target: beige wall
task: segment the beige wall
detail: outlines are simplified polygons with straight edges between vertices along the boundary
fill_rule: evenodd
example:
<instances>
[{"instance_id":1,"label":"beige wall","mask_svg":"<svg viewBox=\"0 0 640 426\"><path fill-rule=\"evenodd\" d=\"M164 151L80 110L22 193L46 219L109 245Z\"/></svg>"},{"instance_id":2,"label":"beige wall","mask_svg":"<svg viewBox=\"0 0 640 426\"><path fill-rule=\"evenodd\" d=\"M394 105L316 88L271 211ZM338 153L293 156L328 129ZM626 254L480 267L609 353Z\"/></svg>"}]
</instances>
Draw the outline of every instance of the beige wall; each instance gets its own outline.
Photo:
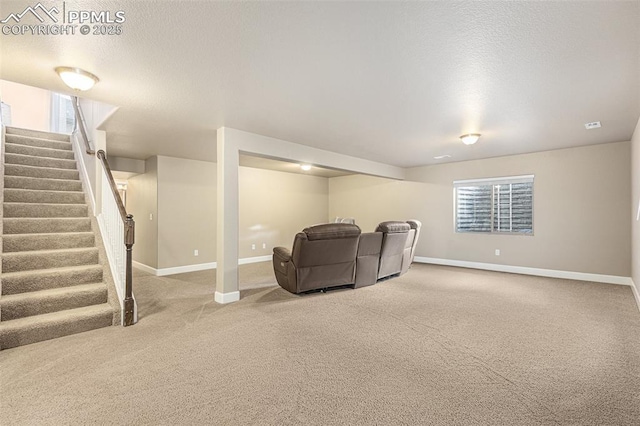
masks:
<instances>
[{"instance_id":1,"label":"beige wall","mask_svg":"<svg viewBox=\"0 0 640 426\"><path fill-rule=\"evenodd\" d=\"M610 144L416 168L408 170L411 181L398 181L361 175L327 179L244 167L240 167L240 258L268 255L276 245L290 246L294 235L306 226L338 216L345 217L353 216L364 231L371 231L382 220L415 218L422 221L424 226L417 256L621 276L631 276L631 225L628 219L631 203L630 141ZM129 210L136 216L137 236L134 259L155 268L167 268L215 261L216 221L216 182L215 163L164 157L147 160L147 173L131 178L128 189ZM516 175L534 174L534 236L458 234L453 232L453 180ZM638 173L638 150L634 149L634 173ZM638 241L638 228L634 227L634 241ZM501 249L501 257L495 257L494 249ZM634 261L635 278L640 269ZM199 249L199 257L193 255L193 249ZM154 213L154 221L149 221L149 213ZM638 131L633 142L637 148Z\"/></svg>"},{"instance_id":2,"label":"beige wall","mask_svg":"<svg viewBox=\"0 0 640 426\"><path fill-rule=\"evenodd\" d=\"M640 120L639 120L632 138L632 153L631 157L632 169L632 175L631 180L632 190L631 194L632 202L631 204L632 214L632 278L639 294L640 292L640 221L637 220L638 211L640 208Z\"/></svg>"},{"instance_id":3,"label":"beige wall","mask_svg":"<svg viewBox=\"0 0 640 426\"><path fill-rule=\"evenodd\" d=\"M16 127L44 131L50 131L50 122L51 96L50 91L3 80L0 80L0 99L6 104L11 105L11 126Z\"/></svg>"},{"instance_id":4,"label":"beige wall","mask_svg":"<svg viewBox=\"0 0 640 426\"><path fill-rule=\"evenodd\" d=\"M133 214L136 225L136 234L135 243L133 251L133 260L154 268L158 267L158 224L157 220L158 216L158 157L151 157L145 161L145 173L132 177L128 180L127 193L127 209L128 213ZM154 217L150 221L150 215Z\"/></svg>"},{"instance_id":5,"label":"beige wall","mask_svg":"<svg viewBox=\"0 0 640 426\"><path fill-rule=\"evenodd\" d=\"M87 135L91 149L96 152L100 149L106 150L107 134L98 128L107 117L112 113L115 108L111 105L87 99L80 98L80 105L85 121ZM80 157L77 159L84 164L92 191L96 199L97 207L100 203L99 187L101 168L96 169L96 162L99 161L95 155L87 153L85 142L81 135L76 133L77 140L81 148L79 151Z\"/></svg>"},{"instance_id":6,"label":"beige wall","mask_svg":"<svg viewBox=\"0 0 640 426\"><path fill-rule=\"evenodd\" d=\"M214 262L216 258L216 173L215 163L158 156L158 268L164 268ZM196 249L200 252L198 256L193 256Z\"/></svg>"},{"instance_id":7,"label":"beige wall","mask_svg":"<svg viewBox=\"0 0 640 426\"><path fill-rule=\"evenodd\" d=\"M363 232L372 232L380 222L390 220L405 220L414 218L425 222L429 219L428 215L430 200L427 196L429 185L424 183L401 181L362 175L329 178L329 216L332 220L336 217L353 217Z\"/></svg>"},{"instance_id":8,"label":"beige wall","mask_svg":"<svg viewBox=\"0 0 640 426\"><path fill-rule=\"evenodd\" d=\"M239 257L243 258L270 255L275 246L291 247L295 234L310 225L328 222L328 179L324 178L291 173L279 172L245 167L241 167L239 173L239 225ZM256 247L255 251L251 249L253 243ZM267 248L262 248L265 243Z\"/></svg>"},{"instance_id":9,"label":"beige wall","mask_svg":"<svg viewBox=\"0 0 640 426\"><path fill-rule=\"evenodd\" d=\"M630 227L628 217L630 206L630 142L610 144L415 168L408 171L408 179L418 182L400 182L362 176L330 178L329 216L353 216L364 230L371 230L380 220L417 218L422 221L424 227L417 251L418 256L446 259L622 276L630 277ZM534 236L459 234L454 232L453 211L454 207L452 182L456 180L517 175L534 174ZM501 257L494 256L495 249L501 249Z\"/></svg>"},{"instance_id":10,"label":"beige wall","mask_svg":"<svg viewBox=\"0 0 640 426\"><path fill-rule=\"evenodd\" d=\"M134 215L136 222L136 244L134 248L134 260L157 269L216 262L216 163L159 156L146 161L147 172L128 179L128 211ZM291 246L295 233L312 224L326 222L328 217L328 178L242 167L239 172L239 205L240 215L239 242L239 258L245 258L271 255L274 246ZM154 222L149 221L149 213L154 213ZM193 256L197 248L199 255Z\"/></svg>"},{"instance_id":11,"label":"beige wall","mask_svg":"<svg viewBox=\"0 0 640 426\"><path fill-rule=\"evenodd\" d=\"M108 159L112 172L120 172L137 174L141 174L145 172L145 160L127 158L108 155Z\"/></svg>"}]
</instances>

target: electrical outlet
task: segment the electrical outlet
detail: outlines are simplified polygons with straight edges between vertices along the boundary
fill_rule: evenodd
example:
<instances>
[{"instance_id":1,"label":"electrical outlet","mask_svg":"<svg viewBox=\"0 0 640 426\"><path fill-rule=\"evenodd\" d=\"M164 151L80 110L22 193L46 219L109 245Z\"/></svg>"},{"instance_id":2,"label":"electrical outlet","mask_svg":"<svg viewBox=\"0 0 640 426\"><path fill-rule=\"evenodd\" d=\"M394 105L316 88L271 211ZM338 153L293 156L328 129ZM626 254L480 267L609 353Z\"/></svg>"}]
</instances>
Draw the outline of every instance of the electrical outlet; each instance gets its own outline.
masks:
<instances>
[{"instance_id":1,"label":"electrical outlet","mask_svg":"<svg viewBox=\"0 0 640 426\"><path fill-rule=\"evenodd\" d=\"M263 243L262 246L263 249L266 249L266 243Z\"/></svg>"},{"instance_id":2,"label":"electrical outlet","mask_svg":"<svg viewBox=\"0 0 640 426\"><path fill-rule=\"evenodd\" d=\"M252 244L251 249L254 250L256 249L256 245L254 244Z\"/></svg>"},{"instance_id":3,"label":"electrical outlet","mask_svg":"<svg viewBox=\"0 0 640 426\"><path fill-rule=\"evenodd\" d=\"M495 254L496 256L500 256L501 252L500 254L500 249L495 249Z\"/></svg>"},{"instance_id":4,"label":"electrical outlet","mask_svg":"<svg viewBox=\"0 0 640 426\"><path fill-rule=\"evenodd\" d=\"M194 252L194 256L199 256L199 250L195 249Z\"/></svg>"}]
</instances>

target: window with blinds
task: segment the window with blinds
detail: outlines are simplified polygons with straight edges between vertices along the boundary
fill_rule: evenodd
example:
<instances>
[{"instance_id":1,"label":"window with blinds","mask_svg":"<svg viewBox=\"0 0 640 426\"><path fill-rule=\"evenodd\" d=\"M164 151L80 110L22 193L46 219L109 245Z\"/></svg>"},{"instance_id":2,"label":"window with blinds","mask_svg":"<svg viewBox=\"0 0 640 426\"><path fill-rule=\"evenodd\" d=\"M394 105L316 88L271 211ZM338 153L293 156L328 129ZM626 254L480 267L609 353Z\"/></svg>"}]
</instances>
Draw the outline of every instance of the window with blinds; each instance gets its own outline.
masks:
<instances>
[{"instance_id":1,"label":"window with blinds","mask_svg":"<svg viewBox=\"0 0 640 426\"><path fill-rule=\"evenodd\" d=\"M455 222L456 232L518 234L533 235L533 175L474 180L454 181L456 209Z\"/></svg>"}]
</instances>

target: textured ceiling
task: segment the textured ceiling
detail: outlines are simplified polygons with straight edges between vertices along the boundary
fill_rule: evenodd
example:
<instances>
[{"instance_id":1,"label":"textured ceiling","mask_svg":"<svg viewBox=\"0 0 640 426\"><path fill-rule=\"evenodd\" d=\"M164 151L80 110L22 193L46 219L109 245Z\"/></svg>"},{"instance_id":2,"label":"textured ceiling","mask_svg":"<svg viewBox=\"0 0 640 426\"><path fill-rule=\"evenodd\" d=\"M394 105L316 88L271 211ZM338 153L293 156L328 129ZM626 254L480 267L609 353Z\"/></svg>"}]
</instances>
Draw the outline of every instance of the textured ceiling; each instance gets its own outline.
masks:
<instances>
[{"instance_id":1,"label":"textured ceiling","mask_svg":"<svg viewBox=\"0 0 640 426\"><path fill-rule=\"evenodd\" d=\"M124 2L96 1L81 4L94 10L126 11L122 36L28 36L0 35L0 78L59 91L66 90L52 70L57 65L79 66L98 75L102 80L85 96L121 107L106 125L110 154L144 159L153 154L215 160L216 128L226 126L393 165L406 167L434 163L436 155L449 154L456 161L626 140L630 138L640 113L640 2L157 2ZM1 1L0 19L33 3ZM483 133L479 144L463 147L457 136L471 132ZM600 119L603 128L586 132L583 123ZM79 8L79 2L66 1L66 9Z\"/></svg>"},{"instance_id":2,"label":"textured ceiling","mask_svg":"<svg viewBox=\"0 0 640 426\"><path fill-rule=\"evenodd\" d=\"M278 171L292 173L329 178L349 175L354 173L335 169L331 169L317 166L314 165L309 171L302 170L299 163L295 163L273 159L243 154L241 154L239 160L240 167L241 166Z\"/></svg>"}]
</instances>

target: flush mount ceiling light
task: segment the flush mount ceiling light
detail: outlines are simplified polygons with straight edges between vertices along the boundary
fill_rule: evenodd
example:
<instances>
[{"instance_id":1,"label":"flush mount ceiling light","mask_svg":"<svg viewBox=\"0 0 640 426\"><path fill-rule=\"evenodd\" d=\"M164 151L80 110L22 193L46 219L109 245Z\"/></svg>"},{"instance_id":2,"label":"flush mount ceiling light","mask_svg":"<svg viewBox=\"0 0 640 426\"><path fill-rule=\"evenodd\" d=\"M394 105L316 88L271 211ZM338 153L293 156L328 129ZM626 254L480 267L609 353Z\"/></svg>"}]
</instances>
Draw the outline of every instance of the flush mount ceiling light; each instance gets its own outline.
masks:
<instances>
[{"instance_id":1,"label":"flush mount ceiling light","mask_svg":"<svg viewBox=\"0 0 640 426\"><path fill-rule=\"evenodd\" d=\"M90 73L79 68L71 67L58 67L54 69L66 85L75 90L84 91L88 90L93 87L95 83L99 81L98 77Z\"/></svg>"},{"instance_id":2,"label":"flush mount ceiling light","mask_svg":"<svg viewBox=\"0 0 640 426\"><path fill-rule=\"evenodd\" d=\"M300 167L303 171L310 171L312 167L311 165L307 164L301 164Z\"/></svg>"},{"instance_id":3,"label":"flush mount ceiling light","mask_svg":"<svg viewBox=\"0 0 640 426\"><path fill-rule=\"evenodd\" d=\"M481 135L476 133L469 133L471 134L467 134L460 136L460 138L465 145L472 145L476 143Z\"/></svg>"}]
</instances>

